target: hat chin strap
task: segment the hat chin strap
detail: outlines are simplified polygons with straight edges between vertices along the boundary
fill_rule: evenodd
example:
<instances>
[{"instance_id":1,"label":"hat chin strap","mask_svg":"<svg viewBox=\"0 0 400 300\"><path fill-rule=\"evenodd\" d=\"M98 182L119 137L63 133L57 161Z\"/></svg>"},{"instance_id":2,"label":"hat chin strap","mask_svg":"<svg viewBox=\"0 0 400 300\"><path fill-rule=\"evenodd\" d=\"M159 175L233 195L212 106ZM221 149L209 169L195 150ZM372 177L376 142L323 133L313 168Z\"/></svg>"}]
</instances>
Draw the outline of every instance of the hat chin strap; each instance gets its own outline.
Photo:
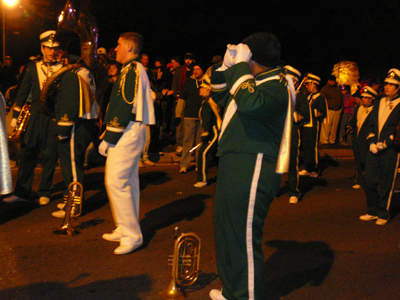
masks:
<instances>
[{"instance_id":1,"label":"hat chin strap","mask_svg":"<svg viewBox=\"0 0 400 300\"><path fill-rule=\"evenodd\" d=\"M397 96L398 94L399 96L400 84L399 86L393 94L386 96L391 100Z\"/></svg>"}]
</instances>

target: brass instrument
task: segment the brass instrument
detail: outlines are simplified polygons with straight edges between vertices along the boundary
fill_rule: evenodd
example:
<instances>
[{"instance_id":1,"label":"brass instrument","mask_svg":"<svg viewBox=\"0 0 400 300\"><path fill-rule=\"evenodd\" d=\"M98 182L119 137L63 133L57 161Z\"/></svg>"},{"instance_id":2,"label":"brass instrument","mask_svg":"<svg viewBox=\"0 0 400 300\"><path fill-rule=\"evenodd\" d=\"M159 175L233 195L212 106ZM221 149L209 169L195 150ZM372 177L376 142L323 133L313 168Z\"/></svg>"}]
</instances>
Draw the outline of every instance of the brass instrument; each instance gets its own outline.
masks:
<instances>
[{"instance_id":1,"label":"brass instrument","mask_svg":"<svg viewBox=\"0 0 400 300\"><path fill-rule=\"evenodd\" d=\"M54 117L55 99L58 85L63 75L71 69L83 67L87 67L94 76L96 88L95 100L101 106L104 94L108 84L108 73L105 67L100 63L96 56L97 54L98 30L97 24L94 18L90 13L90 0L68 0L63 11L59 17L58 27L55 40L61 35L65 33L75 33L79 36L81 43L81 58L76 64L65 66L48 78L41 91L40 98L40 103L44 112L51 117Z\"/></svg>"},{"instance_id":2,"label":"brass instrument","mask_svg":"<svg viewBox=\"0 0 400 300\"><path fill-rule=\"evenodd\" d=\"M175 227L175 235L174 254L170 256L169 261L172 268L170 282L164 291L159 292L159 294L163 299L172 300L178 299L180 300L185 298L186 294L181 290L180 286L188 286L193 284L198 278L200 258L201 240L194 232L182 234L178 237L178 227Z\"/></svg>"},{"instance_id":3,"label":"brass instrument","mask_svg":"<svg viewBox=\"0 0 400 300\"><path fill-rule=\"evenodd\" d=\"M31 111L31 104L29 103L25 103L21 109L20 113L17 119L17 124L15 128L14 132L10 137L9 135L9 140L17 142L21 142L23 132L25 131L31 114L30 109Z\"/></svg>"},{"instance_id":4,"label":"brass instrument","mask_svg":"<svg viewBox=\"0 0 400 300\"><path fill-rule=\"evenodd\" d=\"M73 225L73 219L76 219L80 215L82 211L82 207L83 187L81 183L76 181L70 183L68 189L68 195L66 204L65 209L66 207L66 212L63 224L60 228L53 231L55 233L61 235L74 235L80 233Z\"/></svg>"}]
</instances>

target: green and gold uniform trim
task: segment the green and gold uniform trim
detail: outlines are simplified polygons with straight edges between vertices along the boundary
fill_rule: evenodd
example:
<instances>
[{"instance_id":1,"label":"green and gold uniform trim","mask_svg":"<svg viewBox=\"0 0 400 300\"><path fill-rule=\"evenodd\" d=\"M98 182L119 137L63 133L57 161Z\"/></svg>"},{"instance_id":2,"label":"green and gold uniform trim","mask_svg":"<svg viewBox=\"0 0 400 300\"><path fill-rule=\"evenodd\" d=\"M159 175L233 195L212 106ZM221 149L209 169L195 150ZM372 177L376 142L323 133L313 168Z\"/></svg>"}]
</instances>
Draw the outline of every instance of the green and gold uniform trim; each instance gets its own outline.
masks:
<instances>
[{"instance_id":1,"label":"green and gold uniform trim","mask_svg":"<svg viewBox=\"0 0 400 300\"><path fill-rule=\"evenodd\" d=\"M219 92L225 90L227 87L227 83L223 83L219 84L211 84L210 87L211 85L211 90L217 92Z\"/></svg>"},{"instance_id":2,"label":"green and gold uniform trim","mask_svg":"<svg viewBox=\"0 0 400 300\"><path fill-rule=\"evenodd\" d=\"M126 103L130 105L134 103L136 98L139 80L139 75L138 71L136 67L136 62L132 60L123 70L121 74L121 77L119 85L118 95L121 94L123 99ZM126 97L125 91L126 79L127 74L130 70L134 70L136 74L135 86L135 90L134 95L135 95L134 99L131 100L133 101L129 101Z\"/></svg>"},{"instance_id":3,"label":"green and gold uniform trim","mask_svg":"<svg viewBox=\"0 0 400 300\"><path fill-rule=\"evenodd\" d=\"M246 74L242 76L237 80L236 81L230 90L230 94L234 96L236 95L239 89L248 89L249 92L252 93L254 92L254 79L253 75L249 74Z\"/></svg>"},{"instance_id":4,"label":"green and gold uniform trim","mask_svg":"<svg viewBox=\"0 0 400 300\"><path fill-rule=\"evenodd\" d=\"M125 132L123 131L127 128L123 127L116 127L108 126L107 124L106 129L107 131L119 133Z\"/></svg>"}]
</instances>

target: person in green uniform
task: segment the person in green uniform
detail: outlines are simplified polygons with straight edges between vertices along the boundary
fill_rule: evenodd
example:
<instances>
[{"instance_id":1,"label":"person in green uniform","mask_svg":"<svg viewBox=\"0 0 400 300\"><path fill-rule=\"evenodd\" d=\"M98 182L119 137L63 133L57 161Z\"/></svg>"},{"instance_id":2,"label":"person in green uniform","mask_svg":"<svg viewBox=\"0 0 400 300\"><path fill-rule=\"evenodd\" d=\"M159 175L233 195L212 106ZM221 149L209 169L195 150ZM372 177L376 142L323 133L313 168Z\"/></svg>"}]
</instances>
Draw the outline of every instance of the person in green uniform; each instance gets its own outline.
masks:
<instances>
[{"instance_id":1,"label":"person in green uniform","mask_svg":"<svg viewBox=\"0 0 400 300\"><path fill-rule=\"evenodd\" d=\"M265 300L263 283L264 261L262 246L263 228L269 207L279 190L282 176L276 172L278 157L288 109L289 95L283 64L280 58L281 48L279 40L272 34L267 32L261 32L249 36L237 45L228 45L223 63L212 67L211 75L212 99L225 110L218 145L219 164L215 195L215 234L218 274L223 283L223 291L215 289L210 291L210 297L215 300L250 299Z\"/></svg>"},{"instance_id":2,"label":"person in green uniform","mask_svg":"<svg viewBox=\"0 0 400 300\"><path fill-rule=\"evenodd\" d=\"M371 118L368 124L368 133L367 140L369 147L369 152L367 156L365 170L365 189L367 209L367 213L358 217L363 221L367 221L376 220L376 225L386 225L390 218L390 210L394 187L399 165L399 154L394 148L394 139L400 119L400 70L396 69L390 69L384 83L384 95L382 98L375 100L374 106L371 112Z\"/></svg>"},{"instance_id":3,"label":"person in green uniform","mask_svg":"<svg viewBox=\"0 0 400 300\"><path fill-rule=\"evenodd\" d=\"M309 124L302 127L302 144L304 153L305 169L299 172L299 176L308 176L315 178L319 176L318 161L318 147L319 135L321 124L327 116L327 112L328 110L326 100L318 91L318 87L321 81L320 77L310 73L307 75L306 88L309 93L307 97L311 111L311 119Z\"/></svg>"},{"instance_id":4,"label":"person in green uniform","mask_svg":"<svg viewBox=\"0 0 400 300\"><path fill-rule=\"evenodd\" d=\"M42 165L41 183L37 192L40 205L47 205L50 201L50 190L53 184L54 173L58 158L57 147L56 123L42 111L39 100L41 90L46 80L63 66L56 61L56 54L60 44L54 40L56 31L51 30L45 32L40 35L41 49L43 56L42 60L29 63L21 84L19 88L13 114L11 126L15 128L18 116L22 108L25 103L31 103L31 115L21 142L20 158L17 179L14 194L2 200L9 203L20 201L28 201L30 197L34 175L34 170L37 164L39 153L43 154Z\"/></svg>"},{"instance_id":5,"label":"person in green uniform","mask_svg":"<svg viewBox=\"0 0 400 300\"><path fill-rule=\"evenodd\" d=\"M81 51L80 43L76 40L72 40L67 47L68 64L72 65L78 62L77 66L63 74L58 87L55 105L55 115L57 123L56 133L59 140L58 147L62 175L67 188L64 192L64 200L66 200L69 192L68 187L72 182L78 182L84 186L84 169L85 153L96 132L96 123L99 117L99 107L95 99L96 87L94 77L92 73L80 57ZM60 210L52 213L52 217L65 218L65 205L62 203L57 206Z\"/></svg>"},{"instance_id":6,"label":"person in green uniform","mask_svg":"<svg viewBox=\"0 0 400 300\"><path fill-rule=\"evenodd\" d=\"M296 204L300 198L301 194L298 187L299 180L298 169L298 163L299 149L301 142L301 138L300 131L303 125L310 123L310 109L306 95L299 91L296 94L296 102L294 112L294 116L293 125L291 133L291 138L290 161L288 174L289 200L290 204ZM299 80L301 73L297 70L291 66L287 65L285 68L287 74L293 78L294 84L296 88L299 84Z\"/></svg>"},{"instance_id":7,"label":"person in green uniform","mask_svg":"<svg viewBox=\"0 0 400 300\"><path fill-rule=\"evenodd\" d=\"M155 124L154 109L149 80L146 70L139 61L139 55L143 45L143 38L139 33L128 32L120 35L116 52L116 60L123 65L120 75L114 84L105 118L106 128L103 141L99 146L99 153L107 157L105 169L105 184L116 227L112 233L106 233L102 236L104 240L121 243L114 251L114 254L119 255L130 253L141 246L144 241L139 222L139 209L140 191L138 170L140 157L146 141L146 126Z\"/></svg>"}]
</instances>

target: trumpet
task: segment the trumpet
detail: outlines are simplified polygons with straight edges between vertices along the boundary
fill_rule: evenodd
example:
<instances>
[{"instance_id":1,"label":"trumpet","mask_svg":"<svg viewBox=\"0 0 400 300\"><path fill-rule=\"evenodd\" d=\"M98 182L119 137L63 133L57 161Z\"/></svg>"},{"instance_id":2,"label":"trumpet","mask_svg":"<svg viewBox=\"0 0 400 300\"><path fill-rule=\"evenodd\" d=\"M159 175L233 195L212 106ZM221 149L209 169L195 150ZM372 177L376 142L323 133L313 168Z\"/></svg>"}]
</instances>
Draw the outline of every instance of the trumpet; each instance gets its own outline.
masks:
<instances>
[{"instance_id":1,"label":"trumpet","mask_svg":"<svg viewBox=\"0 0 400 300\"><path fill-rule=\"evenodd\" d=\"M26 102L23 106L17 119L17 122L14 133L10 136L9 135L9 140L17 142L21 142L22 135L26 128L31 114L30 109L31 111L31 104Z\"/></svg>"},{"instance_id":2,"label":"trumpet","mask_svg":"<svg viewBox=\"0 0 400 300\"><path fill-rule=\"evenodd\" d=\"M201 241L199 237L194 233L181 234L178 238L178 227L175 227L175 235L174 254L170 256L169 261L172 266L170 281L166 289L158 293L163 299L170 300L180 300L185 298L186 294L181 290L180 286L188 286L193 284L197 280L199 272Z\"/></svg>"},{"instance_id":3,"label":"trumpet","mask_svg":"<svg viewBox=\"0 0 400 300\"><path fill-rule=\"evenodd\" d=\"M63 224L59 229L54 230L54 233L61 235L74 235L80 233L78 229L73 226L73 219L75 219L81 214L82 210L82 205L83 187L81 183L76 181L70 183L68 189L69 191L66 204L66 212Z\"/></svg>"}]
</instances>

